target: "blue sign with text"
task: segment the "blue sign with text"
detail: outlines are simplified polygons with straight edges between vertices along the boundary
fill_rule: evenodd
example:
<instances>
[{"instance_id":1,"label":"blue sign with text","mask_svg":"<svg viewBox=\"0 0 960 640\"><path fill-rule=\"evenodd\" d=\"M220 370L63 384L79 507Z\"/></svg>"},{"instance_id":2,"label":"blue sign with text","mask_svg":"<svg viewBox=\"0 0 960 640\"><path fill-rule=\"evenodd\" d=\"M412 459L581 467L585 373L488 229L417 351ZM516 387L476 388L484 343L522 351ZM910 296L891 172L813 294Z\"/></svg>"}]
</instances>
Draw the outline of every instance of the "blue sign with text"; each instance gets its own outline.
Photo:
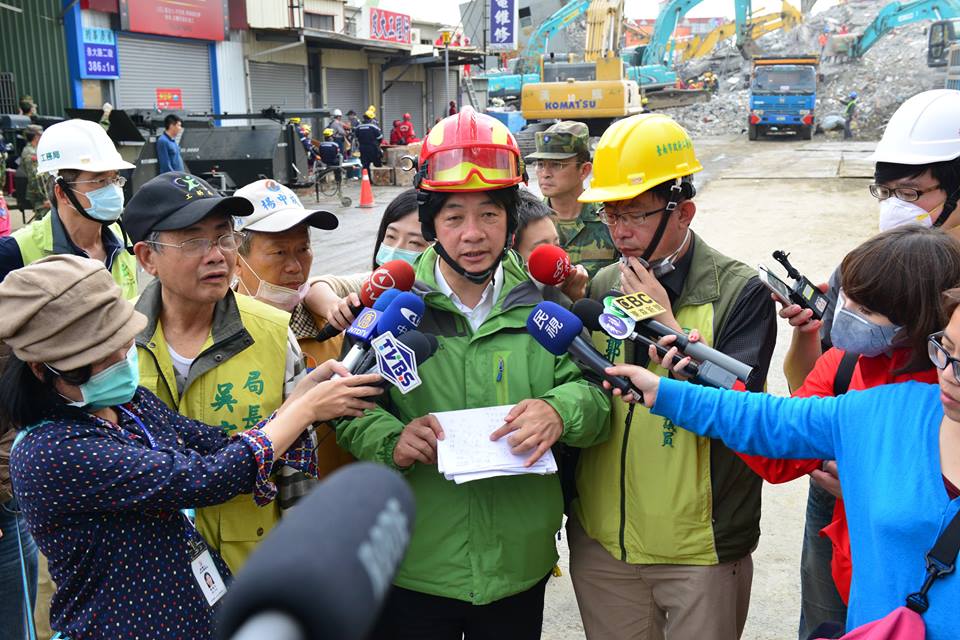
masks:
<instances>
[{"instance_id":1,"label":"blue sign with text","mask_svg":"<svg viewBox=\"0 0 960 640\"><path fill-rule=\"evenodd\" d=\"M490 0L489 49L516 49L518 45L517 39L518 35L518 7L517 0Z\"/></svg>"},{"instance_id":2,"label":"blue sign with text","mask_svg":"<svg viewBox=\"0 0 960 640\"><path fill-rule=\"evenodd\" d=\"M83 27L83 41L81 45L81 65L80 74L81 78L106 79L115 79L119 77L119 70L116 39L113 31L109 29L93 27Z\"/></svg>"}]
</instances>

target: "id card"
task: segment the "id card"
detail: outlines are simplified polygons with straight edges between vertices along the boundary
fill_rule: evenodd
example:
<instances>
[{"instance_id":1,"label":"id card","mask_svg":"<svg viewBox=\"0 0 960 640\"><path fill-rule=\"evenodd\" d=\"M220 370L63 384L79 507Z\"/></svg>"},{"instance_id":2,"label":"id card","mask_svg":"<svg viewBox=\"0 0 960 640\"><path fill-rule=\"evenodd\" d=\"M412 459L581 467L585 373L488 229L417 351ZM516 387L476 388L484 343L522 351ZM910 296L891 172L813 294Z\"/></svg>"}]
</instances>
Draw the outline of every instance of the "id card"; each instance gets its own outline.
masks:
<instances>
[{"instance_id":1,"label":"id card","mask_svg":"<svg viewBox=\"0 0 960 640\"><path fill-rule=\"evenodd\" d=\"M199 587L211 607L221 599L227 590L209 551L205 546L195 547L195 552L190 554L192 558L191 567Z\"/></svg>"}]
</instances>

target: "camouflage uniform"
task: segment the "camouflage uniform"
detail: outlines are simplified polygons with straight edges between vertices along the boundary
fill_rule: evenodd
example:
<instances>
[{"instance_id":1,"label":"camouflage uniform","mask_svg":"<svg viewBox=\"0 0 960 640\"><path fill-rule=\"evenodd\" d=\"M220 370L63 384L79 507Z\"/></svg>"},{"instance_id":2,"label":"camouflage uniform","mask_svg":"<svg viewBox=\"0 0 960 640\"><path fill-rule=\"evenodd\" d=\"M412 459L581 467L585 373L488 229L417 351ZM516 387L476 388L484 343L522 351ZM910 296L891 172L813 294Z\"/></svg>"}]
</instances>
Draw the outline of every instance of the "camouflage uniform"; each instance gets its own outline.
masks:
<instances>
[{"instance_id":1,"label":"camouflage uniform","mask_svg":"<svg viewBox=\"0 0 960 640\"><path fill-rule=\"evenodd\" d=\"M26 198L34 212L35 219L41 218L49 212L49 207L44 207L44 203L48 200L48 179L47 174L39 174L37 170L37 150L32 144L27 144L21 153L20 162L27 180Z\"/></svg>"},{"instance_id":2,"label":"camouflage uniform","mask_svg":"<svg viewBox=\"0 0 960 640\"><path fill-rule=\"evenodd\" d=\"M584 203L576 220L561 220L556 216L552 216L557 229L561 246L568 254L573 263L584 265L591 278L603 267L618 259L620 255L613 243L608 228L600 220L597 214L600 205L593 203ZM579 157L581 162L589 159L589 131L585 124L573 121L565 121L554 124L544 131L536 133L536 152L527 157L527 161L548 160L562 161ZM545 202L550 205L549 198L545 198Z\"/></svg>"}]
</instances>

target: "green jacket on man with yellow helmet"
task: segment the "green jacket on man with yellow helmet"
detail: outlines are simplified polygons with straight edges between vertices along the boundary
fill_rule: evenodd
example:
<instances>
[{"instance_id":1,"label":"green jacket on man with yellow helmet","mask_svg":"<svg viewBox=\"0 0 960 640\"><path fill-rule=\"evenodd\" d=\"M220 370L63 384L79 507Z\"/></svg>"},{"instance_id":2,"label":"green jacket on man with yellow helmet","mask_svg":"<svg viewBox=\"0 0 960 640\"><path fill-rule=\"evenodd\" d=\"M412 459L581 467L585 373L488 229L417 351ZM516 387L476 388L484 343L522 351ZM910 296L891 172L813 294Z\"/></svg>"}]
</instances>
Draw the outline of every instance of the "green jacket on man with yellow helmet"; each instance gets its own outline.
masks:
<instances>
[{"instance_id":1,"label":"green jacket on man with yellow helmet","mask_svg":"<svg viewBox=\"0 0 960 640\"><path fill-rule=\"evenodd\" d=\"M578 447L592 446L607 438L610 400L602 390L586 381L568 356L555 357L537 344L526 330L527 317L543 296L525 273L518 256L511 251L503 260L503 289L490 314L476 332L449 298L439 291L434 272L439 255L430 247L418 259L416 293L423 295L426 308L419 330L436 335L440 344L435 354L418 368L424 384L405 395L391 388L379 407L358 418L340 422L337 431L338 443L358 458L394 466L393 452L405 424L431 412L513 404L528 398L542 398L562 417L565 428L559 442ZM417 509L413 537L394 583L402 588L483 605L529 589L545 577L558 559L554 537L561 525L563 504L558 476L521 475L473 481L458 485L439 474L435 465L417 464L404 471L416 497Z\"/></svg>"}]
</instances>

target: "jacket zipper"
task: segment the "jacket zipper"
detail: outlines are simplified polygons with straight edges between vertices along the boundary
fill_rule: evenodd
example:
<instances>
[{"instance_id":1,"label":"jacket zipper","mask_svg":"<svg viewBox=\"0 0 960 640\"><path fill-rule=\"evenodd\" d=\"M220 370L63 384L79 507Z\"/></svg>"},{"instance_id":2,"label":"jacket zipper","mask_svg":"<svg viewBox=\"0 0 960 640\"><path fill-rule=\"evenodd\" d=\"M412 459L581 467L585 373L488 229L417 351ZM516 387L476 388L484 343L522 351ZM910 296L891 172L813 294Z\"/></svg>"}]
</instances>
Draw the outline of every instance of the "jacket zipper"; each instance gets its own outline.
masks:
<instances>
[{"instance_id":1,"label":"jacket zipper","mask_svg":"<svg viewBox=\"0 0 960 640\"><path fill-rule=\"evenodd\" d=\"M626 562L627 558L627 551L625 545L626 503L626 462L630 429L635 405L630 404L625 421L623 439L620 460L620 517L619 540L621 555L621 561Z\"/></svg>"}]
</instances>

